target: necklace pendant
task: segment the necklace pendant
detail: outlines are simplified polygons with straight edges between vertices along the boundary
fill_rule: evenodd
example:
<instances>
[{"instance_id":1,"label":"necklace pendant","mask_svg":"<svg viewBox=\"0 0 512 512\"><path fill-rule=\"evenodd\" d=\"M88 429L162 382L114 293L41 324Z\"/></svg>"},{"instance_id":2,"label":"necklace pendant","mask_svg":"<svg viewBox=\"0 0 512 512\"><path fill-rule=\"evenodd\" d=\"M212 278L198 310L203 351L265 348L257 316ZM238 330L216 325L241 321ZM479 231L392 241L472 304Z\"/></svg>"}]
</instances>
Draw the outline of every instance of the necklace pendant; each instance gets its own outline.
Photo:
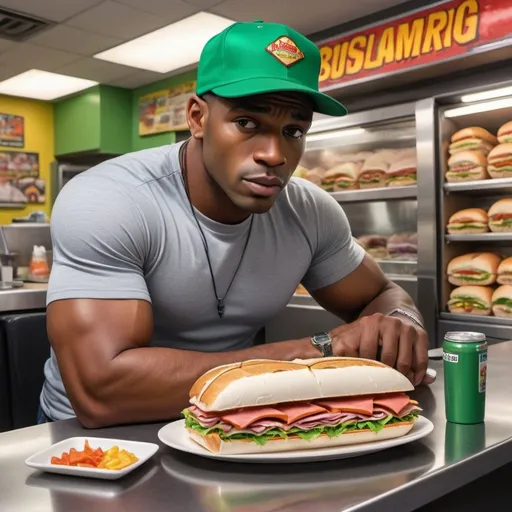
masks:
<instances>
[{"instance_id":1,"label":"necklace pendant","mask_svg":"<svg viewBox=\"0 0 512 512\"><path fill-rule=\"evenodd\" d=\"M217 306L219 318L222 318L224 314L225 307L223 299L218 299L217 302Z\"/></svg>"}]
</instances>

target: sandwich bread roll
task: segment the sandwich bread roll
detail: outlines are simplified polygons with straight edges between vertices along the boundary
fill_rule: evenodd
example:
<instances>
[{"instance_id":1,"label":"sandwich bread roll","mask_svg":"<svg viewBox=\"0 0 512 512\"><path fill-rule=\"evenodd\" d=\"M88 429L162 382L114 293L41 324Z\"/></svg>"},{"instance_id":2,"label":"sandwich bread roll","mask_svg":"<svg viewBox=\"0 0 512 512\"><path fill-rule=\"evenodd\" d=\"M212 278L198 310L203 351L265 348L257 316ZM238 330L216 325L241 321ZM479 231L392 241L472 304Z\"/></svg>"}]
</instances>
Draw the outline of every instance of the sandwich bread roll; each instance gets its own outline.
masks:
<instances>
[{"instance_id":1,"label":"sandwich bread roll","mask_svg":"<svg viewBox=\"0 0 512 512\"><path fill-rule=\"evenodd\" d=\"M491 313L493 288L483 286L474 286L469 285L456 288L451 292L449 301L448 302L448 308L451 313L460 314L468 314L485 316L489 316Z\"/></svg>"},{"instance_id":2,"label":"sandwich bread roll","mask_svg":"<svg viewBox=\"0 0 512 512\"><path fill-rule=\"evenodd\" d=\"M385 180L389 165L386 161L377 154L367 159L364 163L358 181L361 189L376 188L385 187Z\"/></svg>"},{"instance_id":3,"label":"sandwich bread roll","mask_svg":"<svg viewBox=\"0 0 512 512\"><path fill-rule=\"evenodd\" d=\"M470 208L461 210L455 213L450 217L447 229L449 234L473 234L484 233L488 231L488 215L486 211L480 208Z\"/></svg>"},{"instance_id":4,"label":"sandwich bread roll","mask_svg":"<svg viewBox=\"0 0 512 512\"><path fill-rule=\"evenodd\" d=\"M501 144L508 143L512 143L512 121L506 123L498 130L497 137L498 135L498 140Z\"/></svg>"},{"instance_id":5,"label":"sandwich bread roll","mask_svg":"<svg viewBox=\"0 0 512 512\"><path fill-rule=\"evenodd\" d=\"M468 150L479 151L486 156L492 148L498 144L497 138L488 131L480 127L469 127L458 131L451 136L451 143L449 147L449 153L452 155L458 152Z\"/></svg>"},{"instance_id":6,"label":"sandwich bread roll","mask_svg":"<svg viewBox=\"0 0 512 512\"><path fill-rule=\"evenodd\" d=\"M377 361L355 358L332 357L307 360L282 361L255 360L221 366L208 371L195 382L189 393L191 406L184 410L185 426L190 438L210 452L231 454L242 453L259 453L327 447L361 443L402 436L410 431L420 410L417 403L409 398L406 393L414 389L409 380L398 371Z\"/></svg>"},{"instance_id":7,"label":"sandwich bread roll","mask_svg":"<svg viewBox=\"0 0 512 512\"><path fill-rule=\"evenodd\" d=\"M357 180L359 176L361 166L353 162L345 162L337 165L324 174L322 185L325 190L333 192L340 191L358 189L359 187Z\"/></svg>"},{"instance_id":8,"label":"sandwich bread roll","mask_svg":"<svg viewBox=\"0 0 512 512\"><path fill-rule=\"evenodd\" d=\"M496 289L492 297L492 311L495 316L499 317L508 318L512 317L512 285L503 285Z\"/></svg>"},{"instance_id":9,"label":"sandwich bread roll","mask_svg":"<svg viewBox=\"0 0 512 512\"><path fill-rule=\"evenodd\" d=\"M492 232L512 232L512 198L504 198L494 203L490 208L488 212L489 223L489 227Z\"/></svg>"},{"instance_id":10,"label":"sandwich bread roll","mask_svg":"<svg viewBox=\"0 0 512 512\"><path fill-rule=\"evenodd\" d=\"M450 261L447 268L448 279L450 283L457 286L472 285L477 285L484 286L496 283L498 266L501 260L500 256L496 254L487 252L488 253L470 253L455 258Z\"/></svg>"},{"instance_id":11,"label":"sandwich bread roll","mask_svg":"<svg viewBox=\"0 0 512 512\"><path fill-rule=\"evenodd\" d=\"M512 143L503 143L495 147L488 155L488 171L492 178L508 178L512 177Z\"/></svg>"},{"instance_id":12,"label":"sandwich bread roll","mask_svg":"<svg viewBox=\"0 0 512 512\"><path fill-rule=\"evenodd\" d=\"M508 257L503 260L498 267L497 272L497 283L501 285L512 285L512 257Z\"/></svg>"},{"instance_id":13,"label":"sandwich bread roll","mask_svg":"<svg viewBox=\"0 0 512 512\"><path fill-rule=\"evenodd\" d=\"M378 235L363 235L356 239L357 243L363 247L368 254L377 259L389 259L389 253L387 247L388 240L386 236Z\"/></svg>"},{"instance_id":14,"label":"sandwich bread roll","mask_svg":"<svg viewBox=\"0 0 512 512\"><path fill-rule=\"evenodd\" d=\"M417 182L417 162L416 157L406 157L390 165L389 169L387 171L386 182L389 187L400 186L406 186L415 185Z\"/></svg>"},{"instance_id":15,"label":"sandwich bread roll","mask_svg":"<svg viewBox=\"0 0 512 512\"><path fill-rule=\"evenodd\" d=\"M448 163L449 170L446 173L446 178L448 182L460 182L487 179L489 176L487 172L487 159L480 151L471 151L467 150L455 153L449 158Z\"/></svg>"},{"instance_id":16,"label":"sandwich bread roll","mask_svg":"<svg viewBox=\"0 0 512 512\"><path fill-rule=\"evenodd\" d=\"M325 171L322 167L316 167L307 172L307 173L304 178L318 186L321 186L323 175L324 177Z\"/></svg>"}]
</instances>

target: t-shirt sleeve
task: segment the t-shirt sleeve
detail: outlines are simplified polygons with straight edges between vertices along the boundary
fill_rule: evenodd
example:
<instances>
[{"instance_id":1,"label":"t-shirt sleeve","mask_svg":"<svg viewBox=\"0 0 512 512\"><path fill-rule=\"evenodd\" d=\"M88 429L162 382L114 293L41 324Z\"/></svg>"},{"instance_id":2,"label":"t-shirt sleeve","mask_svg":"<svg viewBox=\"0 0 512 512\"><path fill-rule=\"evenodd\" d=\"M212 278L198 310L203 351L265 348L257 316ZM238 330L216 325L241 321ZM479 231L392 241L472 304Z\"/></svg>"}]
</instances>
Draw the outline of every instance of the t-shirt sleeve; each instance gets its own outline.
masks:
<instances>
[{"instance_id":1,"label":"t-shirt sleeve","mask_svg":"<svg viewBox=\"0 0 512 512\"><path fill-rule=\"evenodd\" d=\"M103 299L139 299L151 301L143 274L149 251L148 219L143 214L143 202L134 197L132 193L110 178L86 174L76 177L67 184L60 193L53 209L51 220L51 231L53 251L53 262L47 297L47 305L56 300L80 298Z\"/></svg>"},{"instance_id":2,"label":"t-shirt sleeve","mask_svg":"<svg viewBox=\"0 0 512 512\"><path fill-rule=\"evenodd\" d=\"M364 249L357 244L353 238L350 226L345 212L336 200L326 192L315 185L309 183L304 192L308 206L306 215L309 221L308 227L313 253L311 264L302 282L308 290L313 291L330 285L344 278L354 271L362 262L365 255Z\"/></svg>"}]
</instances>

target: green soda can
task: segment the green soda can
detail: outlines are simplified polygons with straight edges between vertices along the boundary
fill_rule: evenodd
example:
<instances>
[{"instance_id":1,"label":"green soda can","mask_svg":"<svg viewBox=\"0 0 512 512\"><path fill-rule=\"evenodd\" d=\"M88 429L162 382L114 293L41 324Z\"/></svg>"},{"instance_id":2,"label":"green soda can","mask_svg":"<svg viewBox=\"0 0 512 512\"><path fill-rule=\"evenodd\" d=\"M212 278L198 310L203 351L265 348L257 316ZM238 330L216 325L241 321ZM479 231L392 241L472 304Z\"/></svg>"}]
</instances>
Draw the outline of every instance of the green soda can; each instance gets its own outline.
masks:
<instances>
[{"instance_id":1,"label":"green soda can","mask_svg":"<svg viewBox=\"0 0 512 512\"><path fill-rule=\"evenodd\" d=\"M484 421L485 417L486 384L487 368L487 342L484 334L473 332L449 332L444 336L443 347L444 373L445 407L446 418L448 422L463 424L476 424Z\"/></svg>"}]
</instances>

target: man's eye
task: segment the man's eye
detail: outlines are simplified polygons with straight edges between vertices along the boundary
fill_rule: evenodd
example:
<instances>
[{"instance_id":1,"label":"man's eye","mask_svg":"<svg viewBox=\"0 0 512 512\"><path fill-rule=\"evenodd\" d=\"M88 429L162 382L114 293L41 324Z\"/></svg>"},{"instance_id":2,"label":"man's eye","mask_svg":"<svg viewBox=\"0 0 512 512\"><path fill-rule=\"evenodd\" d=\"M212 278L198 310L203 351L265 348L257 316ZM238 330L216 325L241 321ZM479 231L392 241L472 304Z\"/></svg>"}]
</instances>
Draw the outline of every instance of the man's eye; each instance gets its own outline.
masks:
<instances>
[{"instance_id":1,"label":"man's eye","mask_svg":"<svg viewBox=\"0 0 512 512\"><path fill-rule=\"evenodd\" d=\"M293 127L294 128L289 128L285 130L286 135L293 138L298 139L302 138L304 136L304 132L301 128Z\"/></svg>"},{"instance_id":2,"label":"man's eye","mask_svg":"<svg viewBox=\"0 0 512 512\"><path fill-rule=\"evenodd\" d=\"M255 129L257 126L255 122L249 119L239 119L236 121L242 128L251 129Z\"/></svg>"}]
</instances>

